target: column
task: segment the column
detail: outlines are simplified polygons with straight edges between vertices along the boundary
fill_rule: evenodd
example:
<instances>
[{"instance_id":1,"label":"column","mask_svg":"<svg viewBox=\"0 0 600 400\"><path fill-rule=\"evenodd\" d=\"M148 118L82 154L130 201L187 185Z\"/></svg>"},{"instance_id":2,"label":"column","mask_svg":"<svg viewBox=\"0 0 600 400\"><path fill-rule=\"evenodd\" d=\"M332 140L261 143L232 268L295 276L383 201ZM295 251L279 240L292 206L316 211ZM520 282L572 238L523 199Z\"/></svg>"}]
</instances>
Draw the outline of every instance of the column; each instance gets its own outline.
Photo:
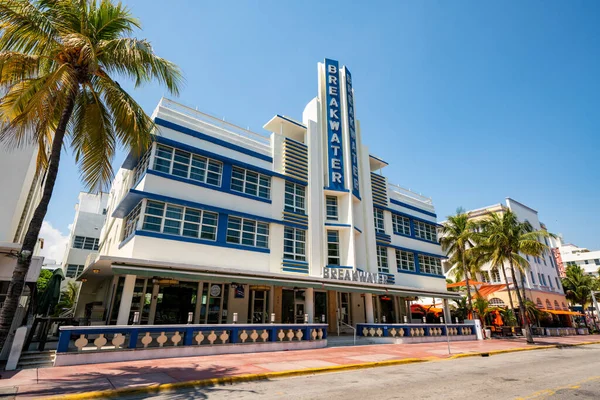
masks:
<instances>
[{"instance_id":1,"label":"column","mask_svg":"<svg viewBox=\"0 0 600 400\"><path fill-rule=\"evenodd\" d=\"M305 313L308 314L308 322L310 323L314 323L314 289L312 288L306 288L305 291Z\"/></svg>"},{"instance_id":2,"label":"column","mask_svg":"<svg viewBox=\"0 0 600 400\"><path fill-rule=\"evenodd\" d=\"M200 314L202 302L203 286L203 282L198 282L197 296L196 300L196 304L194 314L193 323L195 324L199 324Z\"/></svg>"},{"instance_id":3,"label":"column","mask_svg":"<svg viewBox=\"0 0 600 400\"><path fill-rule=\"evenodd\" d=\"M365 297L365 307L366 313L367 323L374 323L373 299L372 294L366 292Z\"/></svg>"},{"instance_id":4,"label":"column","mask_svg":"<svg viewBox=\"0 0 600 400\"><path fill-rule=\"evenodd\" d=\"M131 308L133 294L135 286L136 276L134 275L126 275L125 278L118 315L116 325L127 325L129 320L129 316Z\"/></svg>"},{"instance_id":5,"label":"column","mask_svg":"<svg viewBox=\"0 0 600 400\"><path fill-rule=\"evenodd\" d=\"M159 284L154 284L152 290L151 302L150 306L148 322L149 325L154 325L154 323L156 312L157 300L160 288Z\"/></svg>"},{"instance_id":6,"label":"column","mask_svg":"<svg viewBox=\"0 0 600 400\"><path fill-rule=\"evenodd\" d=\"M451 312L449 306L448 299L443 299L443 308L444 320L448 323L452 323L451 314Z\"/></svg>"},{"instance_id":7,"label":"column","mask_svg":"<svg viewBox=\"0 0 600 400\"><path fill-rule=\"evenodd\" d=\"M274 313L275 292L274 286L271 286L268 296L268 315L267 322L270 322L270 317L271 313Z\"/></svg>"},{"instance_id":8,"label":"column","mask_svg":"<svg viewBox=\"0 0 600 400\"><path fill-rule=\"evenodd\" d=\"M399 300L398 296L392 296L393 301L394 313L394 323L400 323L401 313L401 308L399 304Z\"/></svg>"}]
</instances>

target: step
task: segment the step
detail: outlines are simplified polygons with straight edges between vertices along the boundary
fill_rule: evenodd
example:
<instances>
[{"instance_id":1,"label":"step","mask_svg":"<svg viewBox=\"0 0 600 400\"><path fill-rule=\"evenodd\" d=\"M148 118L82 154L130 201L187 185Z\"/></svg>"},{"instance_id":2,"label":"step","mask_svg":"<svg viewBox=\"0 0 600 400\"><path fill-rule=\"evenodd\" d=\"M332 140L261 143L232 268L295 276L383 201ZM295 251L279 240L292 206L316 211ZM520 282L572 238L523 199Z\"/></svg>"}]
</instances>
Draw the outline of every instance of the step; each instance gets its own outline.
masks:
<instances>
[{"instance_id":1,"label":"step","mask_svg":"<svg viewBox=\"0 0 600 400\"><path fill-rule=\"evenodd\" d=\"M22 355L39 354L49 354L54 355L56 354L56 350L46 350L44 351L24 351L21 353Z\"/></svg>"},{"instance_id":2,"label":"step","mask_svg":"<svg viewBox=\"0 0 600 400\"><path fill-rule=\"evenodd\" d=\"M19 360L19 362L32 361L53 362L56 356L54 355L37 355L39 356L33 355L28 355L26 356L21 356Z\"/></svg>"},{"instance_id":3,"label":"step","mask_svg":"<svg viewBox=\"0 0 600 400\"><path fill-rule=\"evenodd\" d=\"M44 360L45 361L19 361L19 362L16 368L21 369L40 368L51 367L53 366L53 362Z\"/></svg>"}]
</instances>

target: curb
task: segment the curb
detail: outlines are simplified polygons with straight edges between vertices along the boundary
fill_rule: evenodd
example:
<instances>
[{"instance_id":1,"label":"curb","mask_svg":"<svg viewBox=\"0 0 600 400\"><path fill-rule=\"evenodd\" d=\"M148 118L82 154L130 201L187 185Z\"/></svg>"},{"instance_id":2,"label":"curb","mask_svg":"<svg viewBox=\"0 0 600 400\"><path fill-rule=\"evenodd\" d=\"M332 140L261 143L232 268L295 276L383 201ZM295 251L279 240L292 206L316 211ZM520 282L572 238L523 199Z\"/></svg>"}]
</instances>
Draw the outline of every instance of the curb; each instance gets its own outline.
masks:
<instances>
[{"instance_id":1,"label":"curb","mask_svg":"<svg viewBox=\"0 0 600 400\"><path fill-rule=\"evenodd\" d=\"M418 363L434 361L440 361L488 355L495 355L518 352L583 346L588 345L600 344L600 340L573 344L536 345L529 347L523 347L500 350L494 350L487 352L477 352L456 354L446 358L433 357L413 358L343 365L311 368L304 369L252 374L248 374L226 377L212 378L164 384L158 384L140 387L126 388L70 394L48 398L52 400L78 400L119 397L123 395L144 394L152 394L184 388L214 386L246 382L259 381L279 378L300 376L324 373L338 372Z\"/></svg>"}]
</instances>

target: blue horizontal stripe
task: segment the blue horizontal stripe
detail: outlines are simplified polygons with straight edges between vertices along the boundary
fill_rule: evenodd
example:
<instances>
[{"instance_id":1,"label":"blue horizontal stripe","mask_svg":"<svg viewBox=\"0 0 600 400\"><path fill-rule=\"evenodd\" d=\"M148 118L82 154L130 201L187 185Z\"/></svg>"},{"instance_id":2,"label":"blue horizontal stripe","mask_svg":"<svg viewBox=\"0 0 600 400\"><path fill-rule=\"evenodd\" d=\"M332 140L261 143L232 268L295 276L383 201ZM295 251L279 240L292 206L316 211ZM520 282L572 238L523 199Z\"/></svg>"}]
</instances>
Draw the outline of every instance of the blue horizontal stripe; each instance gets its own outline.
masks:
<instances>
[{"instance_id":1,"label":"blue horizontal stripe","mask_svg":"<svg viewBox=\"0 0 600 400\"><path fill-rule=\"evenodd\" d=\"M332 265L327 265L327 268L331 268L344 269L353 269L353 267L351 266Z\"/></svg>"},{"instance_id":2,"label":"blue horizontal stripe","mask_svg":"<svg viewBox=\"0 0 600 400\"><path fill-rule=\"evenodd\" d=\"M282 271L287 272L299 273L308 274L308 270L298 270L285 267L284 268L283 266Z\"/></svg>"},{"instance_id":3,"label":"blue horizontal stripe","mask_svg":"<svg viewBox=\"0 0 600 400\"><path fill-rule=\"evenodd\" d=\"M326 223L323 225L327 226L340 227L346 227L350 228L352 226L348 224L332 223Z\"/></svg>"},{"instance_id":4,"label":"blue horizontal stripe","mask_svg":"<svg viewBox=\"0 0 600 400\"><path fill-rule=\"evenodd\" d=\"M205 188L246 198L257 201L264 202L270 204L273 202L269 199L267 199L260 197L246 194L246 193L239 192L223 188L225 187L212 185L197 181L165 173L160 171L152 170L147 170L147 174L152 175L185 183Z\"/></svg>"},{"instance_id":5,"label":"blue horizontal stripe","mask_svg":"<svg viewBox=\"0 0 600 400\"><path fill-rule=\"evenodd\" d=\"M440 227L441 227L441 225L434 221L432 221L420 218L410 214L404 213L404 212L389 208L390 207L381 206L383 207L377 207L390 212L397 215L407 217L407 218L415 220Z\"/></svg>"},{"instance_id":6,"label":"blue horizontal stripe","mask_svg":"<svg viewBox=\"0 0 600 400\"><path fill-rule=\"evenodd\" d=\"M283 174L278 173L274 171L250 164L202 149L161 136L158 136L154 139L159 143L200 155L216 160L220 161L226 164L243 168L266 175L288 180L306 186L307 183L297 179L289 177Z\"/></svg>"},{"instance_id":7,"label":"blue horizontal stripe","mask_svg":"<svg viewBox=\"0 0 600 400\"><path fill-rule=\"evenodd\" d=\"M441 259L446 259L449 257L442 255L425 252L418 250L407 248L390 244L391 245L385 246L391 248L414 253L426 256L429 256Z\"/></svg>"},{"instance_id":8,"label":"blue horizontal stripe","mask_svg":"<svg viewBox=\"0 0 600 400\"><path fill-rule=\"evenodd\" d=\"M278 117L287 121L302 128L307 129L307 127L302 124L288 118L284 116L277 114L277 118ZM287 140L291 140L293 139L287 138L285 139ZM302 144L302 143L295 141L296 142L300 144Z\"/></svg>"},{"instance_id":9,"label":"blue horizontal stripe","mask_svg":"<svg viewBox=\"0 0 600 400\"><path fill-rule=\"evenodd\" d=\"M324 191L325 190L336 192L340 192L347 193L350 191L347 189L337 189L328 187L324 187Z\"/></svg>"},{"instance_id":10,"label":"blue horizontal stripe","mask_svg":"<svg viewBox=\"0 0 600 400\"><path fill-rule=\"evenodd\" d=\"M192 136L199 139L211 142L216 144L253 157L267 161L272 163L273 161L272 157L250 150L238 145L233 144L221 139L216 138L200 132L160 118L155 118L155 124L170 129Z\"/></svg>"},{"instance_id":11,"label":"blue horizontal stripe","mask_svg":"<svg viewBox=\"0 0 600 400\"><path fill-rule=\"evenodd\" d=\"M217 241L213 241L176 235L173 235L156 232L140 230L136 230L135 233L136 236L143 236L161 239L173 240L178 241L205 245L222 247L240 250L264 253L270 253L270 250L267 248L262 248L251 246L247 246Z\"/></svg>"},{"instance_id":12,"label":"blue horizontal stripe","mask_svg":"<svg viewBox=\"0 0 600 400\"><path fill-rule=\"evenodd\" d=\"M307 266L308 268L308 262L302 261L293 260L287 259L283 259L282 262L285 265L296 265Z\"/></svg>"},{"instance_id":13,"label":"blue horizontal stripe","mask_svg":"<svg viewBox=\"0 0 600 400\"><path fill-rule=\"evenodd\" d=\"M415 206L405 203L392 199L390 199L391 204L395 204L412 210L437 218L436 214L432 212L424 210Z\"/></svg>"}]
</instances>

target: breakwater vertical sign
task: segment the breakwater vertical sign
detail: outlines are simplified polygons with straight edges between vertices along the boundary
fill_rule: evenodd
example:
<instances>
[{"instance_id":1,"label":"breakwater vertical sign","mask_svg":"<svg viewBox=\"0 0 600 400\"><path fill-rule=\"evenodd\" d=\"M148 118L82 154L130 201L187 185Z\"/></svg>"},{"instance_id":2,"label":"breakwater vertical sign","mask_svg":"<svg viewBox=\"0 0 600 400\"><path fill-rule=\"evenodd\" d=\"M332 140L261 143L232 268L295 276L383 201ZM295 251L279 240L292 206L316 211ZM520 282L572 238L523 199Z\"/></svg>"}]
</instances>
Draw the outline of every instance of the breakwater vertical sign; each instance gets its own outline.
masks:
<instances>
[{"instance_id":1,"label":"breakwater vertical sign","mask_svg":"<svg viewBox=\"0 0 600 400\"><path fill-rule=\"evenodd\" d=\"M357 141L355 121L354 99L353 96L352 79L350 71L345 66L343 70L345 89L348 137L350 149L351 177L352 175L351 186L353 195L360 200L359 176L358 157Z\"/></svg>"},{"instance_id":2,"label":"breakwater vertical sign","mask_svg":"<svg viewBox=\"0 0 600 400\"><path fill-rule=\"evenodd\" d=\"M334 190L342 191L346 190L344 179L344 171L342 123L341 116L340 85L340 77L339 64L336 60L325 59L325 73L326 107L327 140L328 154L328 167L329 189Z\"/></svg>"}]
</instances>

